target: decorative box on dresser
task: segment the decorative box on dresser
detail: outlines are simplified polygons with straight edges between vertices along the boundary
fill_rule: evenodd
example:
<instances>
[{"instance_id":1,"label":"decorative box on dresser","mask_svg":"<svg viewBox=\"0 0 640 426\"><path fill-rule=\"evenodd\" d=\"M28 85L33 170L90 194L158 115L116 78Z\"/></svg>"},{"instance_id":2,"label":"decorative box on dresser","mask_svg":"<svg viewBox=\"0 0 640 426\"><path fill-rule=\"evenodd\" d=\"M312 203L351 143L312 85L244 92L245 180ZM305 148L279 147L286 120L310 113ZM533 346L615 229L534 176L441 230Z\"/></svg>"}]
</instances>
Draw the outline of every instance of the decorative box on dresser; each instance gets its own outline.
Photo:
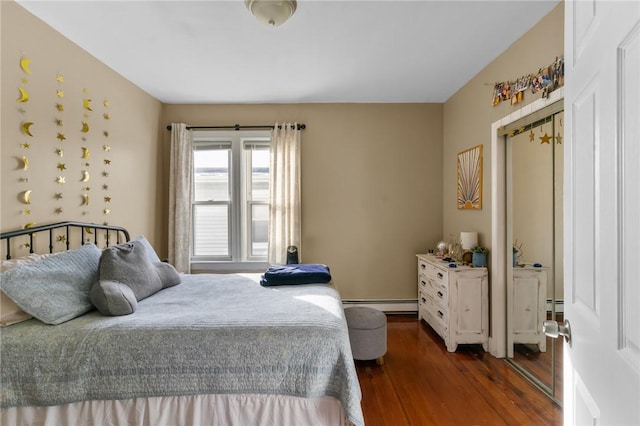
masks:
<instances>
[{"instance_id":1,"label":"decorative box on dresser","mask_svg":"<svg viewBox=\"0 0 640 426\"><path fill-rule=\"evenodd\" d=\"M547 319L546 304L547 280L547 272L550 268L527 266L513 268L513 344L536 344L541 352L546 352L546 337L542 331L542 322Z\"/></svg>"},{"instance_id":2,"label":"decorative box on dresser","mask_svg":"<svg viewBox=\"0 0 640 426\"><path fill-rule=\"evenodd\" d=\"M433 255L427 254L418 254L418 304L419 320L423 319L443 338L448 351L453 353L457 348L458 344L482 344L484 349L488 351L488 272L486 268L471 267L458 264L454 267L450 267L450 262L445 262Z\"/></svg>"}]
</instances>

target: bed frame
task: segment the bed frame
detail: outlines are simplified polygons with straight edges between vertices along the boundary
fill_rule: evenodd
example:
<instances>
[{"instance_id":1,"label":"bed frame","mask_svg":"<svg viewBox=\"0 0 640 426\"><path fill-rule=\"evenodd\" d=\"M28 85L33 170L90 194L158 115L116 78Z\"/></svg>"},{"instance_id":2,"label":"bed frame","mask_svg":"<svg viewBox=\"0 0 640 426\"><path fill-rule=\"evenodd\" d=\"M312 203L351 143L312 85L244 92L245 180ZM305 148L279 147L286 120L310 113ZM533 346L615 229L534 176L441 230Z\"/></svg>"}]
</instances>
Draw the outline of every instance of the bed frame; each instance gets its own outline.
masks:
<instances>
[{"instance_id":1,"label":"bed frame","mask_svg":"<svg viewBox=\"0 0 640 426\"><path fill-rule=\"evenodd\" d=\"M130 241L130 234L125 228L117 226L69 221L37 226L3 233L0 233L0 240L5 240L5 258L8 260L12 258L11 253L12 249L15 250L20 246L29 248L29 254L37 253L34 247L48 234L48 253L54 253L54 241L62 242L66 245L65 250L69 250L72 246L72 242L78 242L77 245L81 245L87 242L92 242L97 244L99 240L105 247L109 247L115 239L115 244ZM19 241L25 241L24 235L28 237L28 242L17 245ZM98 231L105 231L101 239L99 238Z\"/></svg>"}]
</instances>

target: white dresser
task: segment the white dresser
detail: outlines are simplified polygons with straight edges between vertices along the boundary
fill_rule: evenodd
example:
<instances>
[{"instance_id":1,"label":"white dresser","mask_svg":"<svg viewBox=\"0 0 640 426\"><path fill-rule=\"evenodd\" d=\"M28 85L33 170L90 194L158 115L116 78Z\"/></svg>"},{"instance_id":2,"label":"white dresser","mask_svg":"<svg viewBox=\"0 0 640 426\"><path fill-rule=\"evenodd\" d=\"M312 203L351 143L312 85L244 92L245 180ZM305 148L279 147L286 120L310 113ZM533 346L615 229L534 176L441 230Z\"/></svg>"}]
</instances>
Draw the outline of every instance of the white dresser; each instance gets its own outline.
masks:
<instances>
[{"instance_id":1,"label":"white dresser","mask_svg":"<svg viewBox=\"0 0 640 426\"><path fill-rule=\"evenodd\" d=\"M541 352L546 352L546 338L542 330L542 322L547 319L546 314L547 270L550 268L535 268L531 266L524 267L517 267L513 269L513 316L512 321L513 325L512 334L514 344L536 344Z\"/></svg>"},{"instance_id":2,"label":"white dresser","mask_svg":"<svg viewBox=\"0 0 640 426\"><path fill-rule=\"evenodd\" d=\"M419 320L423 319L442 337L449 352L454 352L459 344L482 344L484 349L488 351L488 321L489 317L488 306L488 272L486 268L477 268L459 265L454 268L450 267L448 262L444 262L433 255L423 254L418 254L418 296Z\"/></svg>"}]
</instances>

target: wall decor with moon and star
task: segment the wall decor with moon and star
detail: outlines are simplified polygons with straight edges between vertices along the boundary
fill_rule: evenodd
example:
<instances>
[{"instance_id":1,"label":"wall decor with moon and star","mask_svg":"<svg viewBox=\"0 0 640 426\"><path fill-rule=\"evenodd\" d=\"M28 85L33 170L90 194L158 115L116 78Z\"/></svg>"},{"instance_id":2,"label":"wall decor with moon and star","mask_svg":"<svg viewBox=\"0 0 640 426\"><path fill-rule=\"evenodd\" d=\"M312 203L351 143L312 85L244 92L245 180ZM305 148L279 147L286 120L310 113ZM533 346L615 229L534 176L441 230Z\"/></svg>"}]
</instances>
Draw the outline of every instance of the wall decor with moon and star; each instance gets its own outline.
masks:
<instances>
[{"instance_id":1,"label":"wall decor with moon and star","mask_svg":"<svg viewBox=\"0 0 640 426\"><path fill-rule=\"evenodd\" d=\"M17 200L20 204L19 213L25 217L23 228L31 228L37 225L36 221L30 219L38 209L38 216L64 215L66 220L81 220L85 222L108 224L108 217L111 212L111 196L109 192L109 180L111 165L109 136L111 117L109 100L104 99L99 103L95 102L88 88L78 89L76 84L68 91L63 73L47 76L35 76L31 68L37 71L37 66L33 66L31 57L22 56L19 61L21 72L17 101L20 116L19 131L22 139L19 144L20 153L16 157L20 165L15 169L19 174ZM37 123L32 112L48 103L53 123ZM50 164L38 164L30 160L30 152L44 152L51 150L52 155ZM31 92L29 83L32 78L40 78L38 87L50 88L49 94ZM43 194L37 188L43 188L50 178L55 184L55 191L51 194ZM87 229L87 242L97 242L97 236ZM56 129L47 135L46 128ZM64 237L60 236L57 241L64 242Z\"/></svg>"}]
</instances>

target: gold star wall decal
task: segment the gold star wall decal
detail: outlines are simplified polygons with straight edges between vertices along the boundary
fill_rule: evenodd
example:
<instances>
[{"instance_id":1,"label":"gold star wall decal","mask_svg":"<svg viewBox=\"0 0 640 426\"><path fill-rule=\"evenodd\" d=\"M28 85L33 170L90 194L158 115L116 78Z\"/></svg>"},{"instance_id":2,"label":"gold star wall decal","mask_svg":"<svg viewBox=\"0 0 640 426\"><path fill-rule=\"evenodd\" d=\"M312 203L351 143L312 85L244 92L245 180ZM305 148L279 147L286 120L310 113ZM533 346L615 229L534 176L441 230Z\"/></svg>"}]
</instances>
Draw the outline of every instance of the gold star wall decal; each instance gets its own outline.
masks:
<instances>
[{"instance_id":1,"label":"gold star wall decal","mask_svg":"<svg viewBox=\"0 0 640 426\"><path fill-rule=\"evenodd\" d=\"M28 182L28 178L24 177L23 177L18 180L21 182Z\"/></svg>"},{"instance_id":2,"label":"gold star wall decal","mask_svg":"<svg viewBox=\"0 0 640 426\"><path fill-rule=\"evenodd\" d=\"M535 135L532 129L529 134L529 138L530 142L533 142L535 137Z\"/></svg>"},{"instance_id":3,"label":"gold star wall decal","mask_svg":"<svg viewBox=\"0 0 640 426\"><path fill-rule=\"evenodd\" d=\"M109 120L110 118L110 114L106 113L105 114L104 112L103 117L105 120Z\"/></svg>"},{"instance_id":4,"label":"gold star wall decal","mask_svg":"<svg viewBox=\"0 0 640 426\"><path fill-rule=\"evenodd\" d=\"M57 237L57 241L59 242L63 242L63 244L66 240L66 236L65 235L61 235Z\"/></svg>"},{"instance_id":5,"label":"gold star wall decal","mask_svg":"<svg viewBox=\"0 0 640 426\"><path fill-rule=\"evenodd\" d=\"M63 209L62 207L58 207L55 209L55 213L57 214L61 214L63 213Z\"/></svg>"},{"instance_id":6,"label":"gold star wall decal","mask_svg":"<svg viewBox=\"0 0 640 426\"><path fill-rule=\"evenodd\" d=\"M102 174L104 177L108 177L109 175L109 173L105 171L103 171Z\"/></svg>"},{"instance_id":7,"label":"gold star wall decal","mask_svg":"<svg viewBox=\"0 0 640 426\"><path fill-rule=\"evenodd\" d=\"M109 186L107 184L103 184L103 190L106 190L104 191L108 190Z\"/></svg>"},{"instance_id":8,"label":"gold star wall decal","mask_svg":"<svg viewBox=\"0 0 640 426\"><path fill-rule=\"evenodd\" d=\"M22 146L24 149L28 149L30 148L30 144L26 142L22 144Z\"/></svg>"},{"instance_id":9,"label":"gold star wall decal","mask_svg":"<svg viewBox=\"0 0 640 426\"><path fill-rule=\"evenodd\" d=\"M56 79L59 83L63 83L64 82L64 78L61 74L57 74Z\"/></svg>"},{"instance_id":10,"label":"gold star wall decal","mask_svg":"<svg viewBox=\"0 0 640 426\"><path fill-rule=\"evenodd\" d=\"M62 90L57 90L56 92L56 96L60 98L63 98L64 96L64 91Z\"/></svg>"},{"instance_id":11,"label":"gold star wall decal","mask_svg":"<svg viewBox=\"0 0 640 426\"><path fill-rule=\"evenodd\" d=\"M558 144L562 144L562 140L563 138L559 131L556 137L556 143Z\"/></svg>"},{"instance_id":12,"label":"gold star wall decal","mask_svg":"<svg viewBox=\"0 0 640 426\"><path fill-rule=\"evenodd\" d=\"M58 149L60 148L56 149L56 152L59 157L63 157L64 154L63 149Z\"/></svg>"},{"instance_id":13,"label":"gold star wall decal","mask_svg":"<svg viewBox=\"0 0 640 426\"><path fill-rule=\"evenodd\" d=\"M103 105L108 108L109 106L110 108L110 102L108 100L104 100Z\"/></svg>"},{"instance_id":14,"label":"gold star wall decal","mask_svg":"<svg viewBox=\"0 0 640 426\"><path fill-rule=\"evenodd\" d=\"M57 103L56 105L56 109L59 111L64 111L64 106L61 104Z\"/></svg>"},{"instance_id":15,"label":"gold star wall decal","mask_svg":"<svg viewBox=\"0 0 640 426\"><path fill-rule=\"evenodd\" d=\"M63 126L63 120L59 119L56 119L56 123L58 127L59 127Z\"/></svg>"},{"instance_id":16,"label":"gold star wall decal","mask_svg":"<svg viewBox=\"0 0 640 426\"><path fill-rule=\"evenodd\" d=\"M57 179L57 183L64 184L65 184L65 177L61 176L58 176Z\"/></svg>"},{"instance_id":17,"label":"gold star wall decal","mask_svg":"<svg viewBox=\"0 0 640 426\"><path fill-rule=\"evenodd\" d=\"M84 187L83 190L88 192L89 191L92 189L88 186L86 187Z\"/></svg>"},{"instance_id":18,"label":"gold star wall decal","mask_svg":"<svg viewBox=\"0 0 640 426\"><path fill-rule=\"evenodd\" d=\"M103 211L105 215L111 214L110 213L110 209L105 208Z\"/></svg>"},{"instance_id":19,"label":"gold star wall decal","mask_svg":"<svg viewBox=\"0 0 640 426\"><path fill-rule=\"evenodd\" d=\"M31 210L29 209L25 209L21 212L25 215L29 215L31 214Z\"/></svg>"},{"instance_id":20,"label":"gold star wall decal","mask_svg":"<svg viewBox=\"0 0 640 426\"><path fill-rule=\"evenodd\" d=\"M111 160L109 159L104 159L104 163L105 165L109 165L111 164Z\"/></svg>"},{"instance_id":21,"label":"gold star wall decal","mask_svg":"<svg viewBox=\"0 0 640 426\"><path fill-rule=\"evenodd\" d=\"M111 198L110 196L106 196L105 195L104 200L106 203L110 203L111 202Z\"/></svg>"},{"instance_id":22,"label":"gold star wall decal","mask_svg":"<svg viewBox=\"0 0 640 426\"><path fill-rule=\"evenodd\" d=\"M66 170L66 164L64 163L59 163L58 162L57 167L60 171Z\"/></svg>"},{"instance_id":23,"label":"gold star wall decal","mask_svg":"<svg viewBox=\"0 0 640 426\"><path fill-rule=\"evenodd\" d=\"M109 137L109 132L107 131L103 131L103 135L106 137Z\"/></svg>"},{"instance_id":24,"label":"gold star wall decal","mask_svg":"<svg viewBox=\"0 0 640 426\"><path fill-rule=\"evenodd\" d=\"M57 200L59 200L63 198L63 197L62 193L55 193L54 198Z\"/></svg>"},{"instance_id":25,"label":"gold star wall decal","mask_svg":"<svg viewBox=\"0 0 640 426\"><path fill-rule=\"evenodd\" d=\"M23 78L22 76L21 81L23 84L28 84L28 80L29 82L28 78L24 77Z\"/></svg>"},{"instance_id":26,"label":"gold star wall decal","mask_svg":"<svg viewBox=\"0 0 640 426\"><path fill-rule=\"evenodd\" d=\"M103 149L105 152L109 152L111 148L109 145L103 145Z\"/></svg>"},{"instance_id":27,"label":"gold star wall decal","mask_svg":"<svg viewBox=\"0 0 640 426\"><path fill-rule=\"evenodd\" d=\"M541 144L549 144L552 137L550 136L545 132L544 136L539 137L540 141L541 139Z\"/></svg>"},{"instance_id":28,"label":"gold star wall decal","mask_svg":"<svg viewBox=\"0 0 640 426\"><path fill-rule=\"evenodd\" d=\"M63 141L66 140L66 138L64 134L62 133L58 133L56 137L56 138L60 140L61 143Z\"/></svg>"}]
</instances>

